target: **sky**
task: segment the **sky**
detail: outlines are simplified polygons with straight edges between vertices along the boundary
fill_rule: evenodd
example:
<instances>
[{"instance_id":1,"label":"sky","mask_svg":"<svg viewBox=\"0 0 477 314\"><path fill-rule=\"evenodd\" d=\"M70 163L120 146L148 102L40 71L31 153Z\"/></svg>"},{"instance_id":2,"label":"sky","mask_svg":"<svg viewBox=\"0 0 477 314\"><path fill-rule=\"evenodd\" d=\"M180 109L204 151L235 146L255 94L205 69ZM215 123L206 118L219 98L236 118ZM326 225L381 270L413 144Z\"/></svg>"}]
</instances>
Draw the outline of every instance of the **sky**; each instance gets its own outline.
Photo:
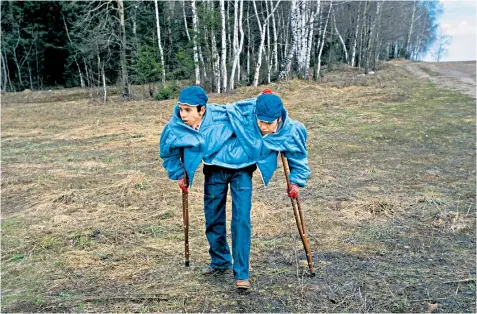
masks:
<instances>
[{"instance_id":1,"label":"sky","mask_svg":"<svg viewBox=\"0 0 477 314\"><path fill-rule=\"evenodd\" d=\"M477 11L477 2L474 0L441 0L443 8L443 13L438 19L440 27L439 32L452 38L451 44L448 48L448 53L439 61L459 61L476 60L477 32L477 25L476 21ZM424 58L424 61L435 61L430 53Z\"/></svg>"}]
</instances>

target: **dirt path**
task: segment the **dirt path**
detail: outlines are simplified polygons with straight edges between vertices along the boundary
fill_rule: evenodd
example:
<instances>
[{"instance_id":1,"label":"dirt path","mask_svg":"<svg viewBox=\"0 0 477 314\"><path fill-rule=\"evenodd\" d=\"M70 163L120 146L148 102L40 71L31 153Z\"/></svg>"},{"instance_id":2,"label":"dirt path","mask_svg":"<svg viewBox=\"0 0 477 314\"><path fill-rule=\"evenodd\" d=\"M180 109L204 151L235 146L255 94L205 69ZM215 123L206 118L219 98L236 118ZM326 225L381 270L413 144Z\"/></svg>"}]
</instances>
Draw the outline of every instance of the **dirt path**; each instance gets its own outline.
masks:
<instances>
[{"instance_id":1,"label":"dirt path","mask_svg":"<svg viewBox=\"0 0 477 314\"><path fill-rule=\"evenodd\" d=\"M437 85L448 88L455 88L463 91L464 93L469 94L476 98L476 61L466 61L462 62L419 62L405 63L403 64L404 68L413 73L417 78L424 79L428 79L436 83Z\"/></svg>"}]
</instances>

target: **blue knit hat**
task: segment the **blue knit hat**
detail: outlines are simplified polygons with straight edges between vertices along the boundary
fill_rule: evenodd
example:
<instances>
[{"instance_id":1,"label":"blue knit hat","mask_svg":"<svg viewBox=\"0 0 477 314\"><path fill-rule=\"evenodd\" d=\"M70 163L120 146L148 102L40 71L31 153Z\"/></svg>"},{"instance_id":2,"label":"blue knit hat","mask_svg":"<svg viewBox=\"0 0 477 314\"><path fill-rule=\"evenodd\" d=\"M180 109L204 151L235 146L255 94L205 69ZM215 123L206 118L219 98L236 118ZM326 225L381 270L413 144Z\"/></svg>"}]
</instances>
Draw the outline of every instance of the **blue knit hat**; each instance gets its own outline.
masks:
<instances>
[{"instance_id":1,"label":"blue knit hat","mask_svg":"<svg viewBox=\"0 0 477 314\"><path fill-rule=\"evenodd\" d=\"M184 88L180 91L180 95L178 101L181 104L185 104L191 106L205 106L208 100L208 97L205 92L201 87L197 86L191 86L189 87Z\"/></svg>"},{"instance_id":2,"label":"blue knit hat","mask_svg":"<svg viewBox=\"0 0 477 314\"><path fill-rule=\"evenodd\" d=\"M272 122L281 117L283 109L283 103L281 99L277 95L271 94L261 94L256 101L256 115L259 120L267 122Z\"/></svg>"}]
</instances>

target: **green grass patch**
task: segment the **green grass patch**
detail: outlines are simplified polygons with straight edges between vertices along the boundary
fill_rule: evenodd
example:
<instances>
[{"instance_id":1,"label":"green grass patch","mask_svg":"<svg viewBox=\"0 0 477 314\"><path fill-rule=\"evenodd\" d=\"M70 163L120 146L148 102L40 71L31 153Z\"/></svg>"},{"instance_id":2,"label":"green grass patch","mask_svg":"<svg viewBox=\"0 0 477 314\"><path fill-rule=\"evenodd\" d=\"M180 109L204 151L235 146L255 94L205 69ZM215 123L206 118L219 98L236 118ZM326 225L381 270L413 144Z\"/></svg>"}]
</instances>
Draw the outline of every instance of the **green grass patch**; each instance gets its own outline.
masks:
<instances>
[{"instance_id":1,"label":"green grass patch","mask_svg":"<svg viewBox=\"0 0 477 314\"><path fill-rule=\"evenodd\" d=\"M21 222L16 220L2 220L1 224L1 228L2 232L9 232L18 230L22 228L23 228Z\"/></svg>"},{"instance_id":2,"label":"green grass patch","mask_svg":"<svg viewBox=\"0 0 477 314\"><path fill-rule=\"evenodd\" d=\"M160 215L159 214L159 219L161 220L165 220L176 216L175 215L173 212L167 211L165 212Z\"/></svg>"},{"instance_id":3,"label":"green grass patch","mask_svg":"<svg viewBox=\"0 0 477 314\"><path fill-rule=\"evenodd\" d=\"M24 260L25 256L24 254L19 254L17 253L12 256L12 257L8 259L8 262L15 263L16 263L20 262Z\"/></svg>"},{"instance_id":4,"label":"green grass patch","mask_svg":"<svg viewBox=\"0 0 477 314\"><path fill-rule=\"evenodd\" d=\"M157 225L148 225L150 226L145 226L138 229L140 230L138 230L140 233L148 235L154 238L158 238L163 236L164 231L162 227Z\"/></svg>"},{"instance_id":5,"label":"green grass patch","mask_svg":"<svg viewBox=\"0 0 477 314\"><path fill-rule=\"evenodd\" d=\"M107 163L111 163L116 162L120 160L120 158L116 157L105 157L104 159L103 157L103 162Z\"/></svg>"}]
</instances>

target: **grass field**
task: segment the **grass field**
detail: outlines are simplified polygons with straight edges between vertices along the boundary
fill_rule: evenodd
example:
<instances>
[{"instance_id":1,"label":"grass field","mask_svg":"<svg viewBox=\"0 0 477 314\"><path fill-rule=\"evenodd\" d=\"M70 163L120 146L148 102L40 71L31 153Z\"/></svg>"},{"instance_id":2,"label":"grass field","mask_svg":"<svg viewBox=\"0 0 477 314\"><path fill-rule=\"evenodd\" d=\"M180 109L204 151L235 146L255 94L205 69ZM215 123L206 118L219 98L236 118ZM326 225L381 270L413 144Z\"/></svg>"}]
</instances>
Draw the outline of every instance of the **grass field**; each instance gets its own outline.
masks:
<instances>
[{"instance_id":1,"label":"grass field","mask_svg":"<svg viewBox=\"0 0 477 314\"><path fill-rule=\"evenodd\" d=\"M308 277L305 256L296 228L290 203L286 195L283 172L279 168L268 188L264 189L258 174L254 178L251 292L237 293L230 275L203 277L199 272L209 261L202 208L203 176L200 168L190 195L190 240L191 268L183 267L183 237L180 190L175 182L168 180L158 155L158 140L165 123L170 117L175 101L134 100L125 102L114 96L105 104L90 101L87 92L78 89L3 95L1 125L1 312L422 312L475 312L476 303L475 184L476 100L451 89L439 89L431 83L416 80L398 65L387 64L375 75L358 78L353 70L343 69L330 73L325 83L292 81L268 85L282 97L291 117L304 123L309 132L309 160L312 174L301 196L317 277ZM209 94L209 103L224 103L255 96L266 86L241 88L228 95Z\"/></svg>"}]
</instances>

